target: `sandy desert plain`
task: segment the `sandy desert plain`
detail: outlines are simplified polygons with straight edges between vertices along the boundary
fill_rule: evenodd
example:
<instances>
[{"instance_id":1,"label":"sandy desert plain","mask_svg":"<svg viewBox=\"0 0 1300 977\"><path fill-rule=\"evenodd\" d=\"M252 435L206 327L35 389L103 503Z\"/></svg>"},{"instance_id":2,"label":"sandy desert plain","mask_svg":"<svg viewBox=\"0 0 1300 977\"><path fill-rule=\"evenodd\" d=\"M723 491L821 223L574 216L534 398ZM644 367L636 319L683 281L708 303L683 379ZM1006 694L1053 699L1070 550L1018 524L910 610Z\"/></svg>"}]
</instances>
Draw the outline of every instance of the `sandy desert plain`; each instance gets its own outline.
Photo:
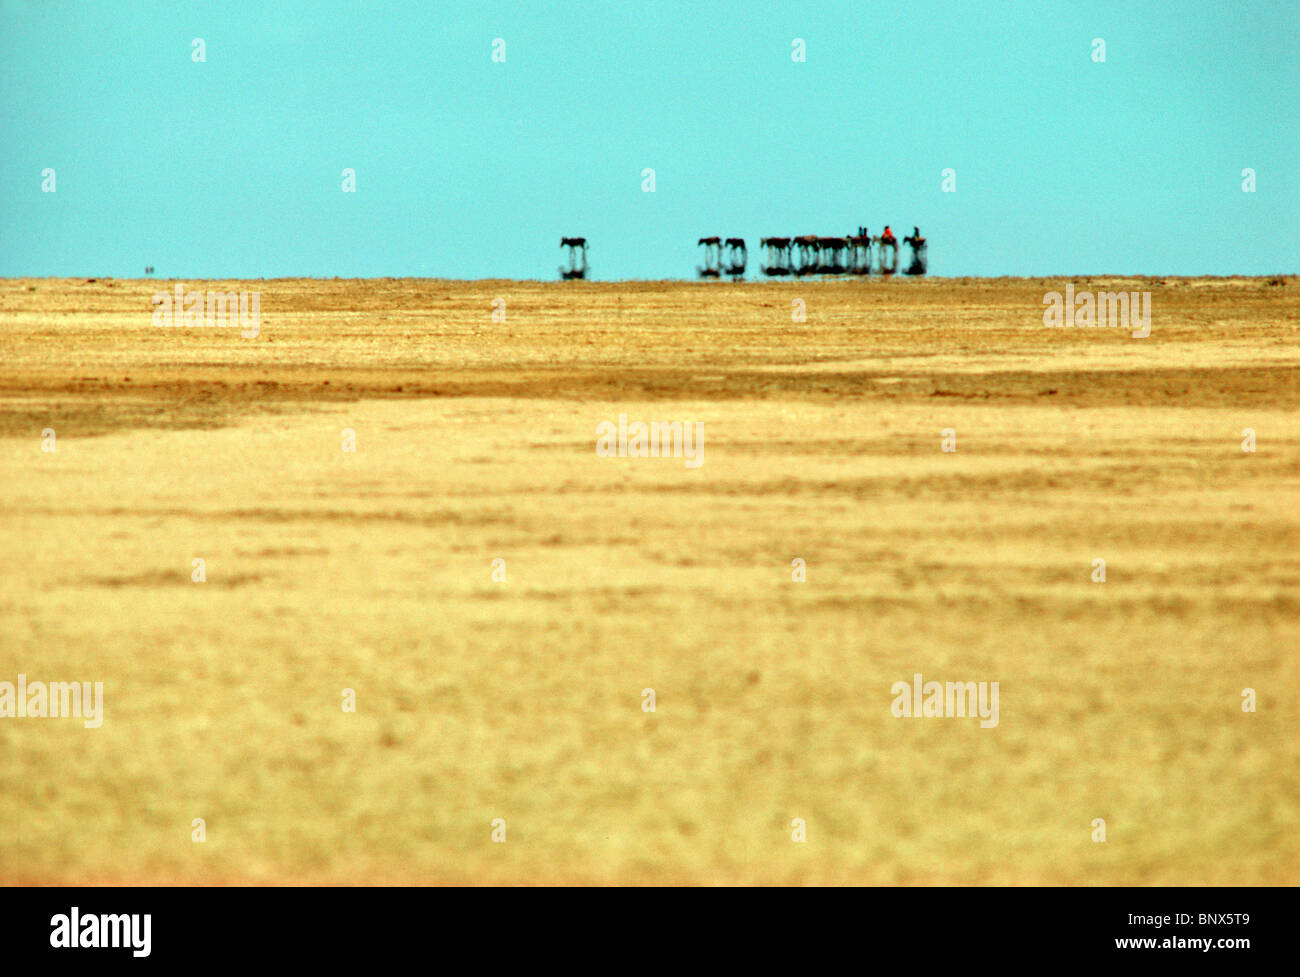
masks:
<instances>
[{"instance_id":1,"label":"sandy desert plain","mask_svg":"<svg viewBox=\"0 0 1300 977\"><path fill-rule=\"evenodd\" d=\"M1300 278L1073 279L1076 289L1151 291L1152 333L1043 327L1043 296L1065 280L994 279L675 283L356 280L188 281L188 289L260 292L260 335L246 340L236 329L153 328L151 296L170 281L6 279L0 288L0 681L103 681L103 726L72 719L0 718L0 881L138 883L1296 883L1300 866ZM702 422L704 461L597 457L596 426L623 413L633 420ZM894 717L892 684L924 680L999 682L999 720Z\"/></svg>"}]
</instances>

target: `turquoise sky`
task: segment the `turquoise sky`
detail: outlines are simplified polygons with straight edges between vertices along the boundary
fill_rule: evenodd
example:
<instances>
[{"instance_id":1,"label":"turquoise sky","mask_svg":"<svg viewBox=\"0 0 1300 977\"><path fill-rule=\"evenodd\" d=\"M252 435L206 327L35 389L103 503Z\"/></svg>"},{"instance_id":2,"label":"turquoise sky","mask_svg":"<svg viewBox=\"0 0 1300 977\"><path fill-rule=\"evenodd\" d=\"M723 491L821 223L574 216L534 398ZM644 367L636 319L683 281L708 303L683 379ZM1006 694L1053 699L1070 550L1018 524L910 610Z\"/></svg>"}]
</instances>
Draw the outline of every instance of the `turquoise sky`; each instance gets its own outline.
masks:
<instances>
[{"instance_id":1,"label":"turquoise sky","mask_svg":"<svg viewBox=\"0 0 1300 977\"><path fill-rule=\"evenodd\" d=\"M561 235L588 236L593 278L691 278L700 235L745 236L755 266L760 235L846 234L861 224L926 233L933 275L1219 274L1300 272L1300 4L1292 2L771 2L276 2L0 1L0 275L139 276L151 264L159 277L398 276L556 278ZM356 170L356 193L341 192L343 168ZM1242 192L1243 168L1256 171L1256 192ZM943 169L956 171L956 193L942 192ZM205 40L206 63L192 61L192 39ZM505 40L505 63L492 62L493 38ZM655 193L642 192L644 168L655 169ZM44 169L55 170L55 193L41 192ZM1105 39L1105 63L1093 62L1093 38ZM792 60L794 38L806 42L806 62Z\"/></svg>"}]
</instances>

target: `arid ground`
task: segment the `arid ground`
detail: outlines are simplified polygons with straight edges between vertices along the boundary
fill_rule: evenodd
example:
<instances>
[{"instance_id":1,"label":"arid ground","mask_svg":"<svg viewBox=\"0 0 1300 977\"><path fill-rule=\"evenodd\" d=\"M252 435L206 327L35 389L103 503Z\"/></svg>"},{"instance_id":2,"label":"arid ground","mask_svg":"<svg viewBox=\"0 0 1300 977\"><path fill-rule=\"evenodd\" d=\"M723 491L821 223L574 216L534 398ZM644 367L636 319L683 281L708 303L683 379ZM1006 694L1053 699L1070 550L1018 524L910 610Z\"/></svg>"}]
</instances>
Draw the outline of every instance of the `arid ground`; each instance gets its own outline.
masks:
<instances>
[{"instance_id":1,"label":"arid ground","mask_svg":"<svg viewBox=\"0 0 1300 977\"><path fill-rule=\"evenodd\" d=\"M0 718L0 882L1151 883L1286 884L1300 874L1300 278L1277 279L1074 279L1075 289L1151 291L1151 333L1043 327L1043 296L1066 282L1022 279L744 283L537 283L433 280L189 282L190 289L260 292L261 329L153 327L151 295L170 281L6 280L0 290L0 681L103 681L104 721L96 730L76 719ZM891 686L916 674L941 682L999 682L999 720L893 716ZM676 458L598 457L595 428L622 413L632 421L701 422L702 466Z\"/></svg>"}]
</instances>

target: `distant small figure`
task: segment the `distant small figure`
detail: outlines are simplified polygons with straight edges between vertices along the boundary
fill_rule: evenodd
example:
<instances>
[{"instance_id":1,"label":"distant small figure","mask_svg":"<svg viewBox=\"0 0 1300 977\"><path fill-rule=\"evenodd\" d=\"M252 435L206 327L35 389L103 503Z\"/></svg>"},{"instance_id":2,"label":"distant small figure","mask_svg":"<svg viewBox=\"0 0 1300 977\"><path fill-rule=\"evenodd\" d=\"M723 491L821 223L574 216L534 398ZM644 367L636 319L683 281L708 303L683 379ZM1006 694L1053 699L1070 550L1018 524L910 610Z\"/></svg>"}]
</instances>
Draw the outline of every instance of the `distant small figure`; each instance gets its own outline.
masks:
<instances>
[{"instance_id":1,"label":"distant small figure","mask_svg":"<svg viewBox=\"0 0 1300 977\"><path fill-rule=\"evenodd\" d=\"M892 275L898 270L898 256L899 252L898 243L890 227L887 225L877 240L878 264L881 275Z\"/></svg>"},{"instance_id":2,"label":"distant small figure","mask_svg":"<svg viewBox=\"0 0 1300 977\"><path fill-rule=\"evenodd\" d=\"M697 245L704 248L703 258L704 265L697 268L700 278L718 278L720 273L721 249L721 238L716 236L700 238Z\"/></svg>"},{"instance_id":3,"label":"distant small figure","mask_svg":"<svg viewBox=\"0 0 1300 977\"><path fill-rule=\"evenodd\" d=\"M561 248L568 248L568 259L567 266L561 266L559 270L563 279L585 279L589 268L587 261L587 243L585 237L562 237Z\"/></svg>"},{"instance_id":4,"label":"distant small figure","mask_svg":"<svg viewBox=\"0 0 1300 977\"><path fill-rule=\"evenodd\" d=\"M764 250L765 256L762 268L763 274L770 276L785 276L791 274L791 256L790 252L791 240L787 237L768 237L761 239L760 245Z\"/></svg>"},{"instance_id":5,"label":"distant small figure","mask_svg":"<svg viewBox=\"0 0 1300 977\"><path fill-rule=\"evenodd\" d=\"M154 274L154 266L146 266L145 271L146 275L150 275Z\"/></svg>"},{"instance_id":6,"label":"distant small figure","mask_svg":"<svg viewBox=\"0 0 1300 977\"><path fill-rule=\"evenodd\" d=\"M848 249L848 270L851 274L860 275L866 275L871 273L872 263L871 238L867 227L858 226L856 234L847 237Z\"/></svg>"},{"instance_id":7,"label":"distant small figure","mask_svg":"<svg viewBox=\"0 0 1300 977\"><path fill-rule=\"evenodd\" d=\"M815 235L802 235L792 240L793 248L793 259L792 270L795 275L802 276L816 273L821 261L819 245L819 237Z\"/></svg>"},{"instance_id":8,"label":"distant small figure","mask_svg":"<svg viewBox=\"0 0 1300 977\"><path fill-rule=\"evenodd\" d=\"M735 280L744 276L747 262L747 250L744 238L726 238L723 259L723 270Z\"/></svg>"},{"instance_id":9,"label":"distant small figure","mask_svg":"<svg viewBox=\"0 0 1300 977\"><path fill-rule=\"evenodd\" d=\"M818 237L817 242L818 263L815 271L821 274L840 274L846 270L844 255L848 247L847 239L840 237Z\"/></svg>"},{"instance_id":10,"label":"distant small figure","mask_svg":"<svg viewBox=\"0 0 1300 977\"><path fill-rule=\"evenodd\" d=\"M927 268L926 239L920 235L918 227L914 226L912 235L904 239L904 243L908 244L912 254L905 273L909 275L925 275Z\"/></svg>"}]
</instances>

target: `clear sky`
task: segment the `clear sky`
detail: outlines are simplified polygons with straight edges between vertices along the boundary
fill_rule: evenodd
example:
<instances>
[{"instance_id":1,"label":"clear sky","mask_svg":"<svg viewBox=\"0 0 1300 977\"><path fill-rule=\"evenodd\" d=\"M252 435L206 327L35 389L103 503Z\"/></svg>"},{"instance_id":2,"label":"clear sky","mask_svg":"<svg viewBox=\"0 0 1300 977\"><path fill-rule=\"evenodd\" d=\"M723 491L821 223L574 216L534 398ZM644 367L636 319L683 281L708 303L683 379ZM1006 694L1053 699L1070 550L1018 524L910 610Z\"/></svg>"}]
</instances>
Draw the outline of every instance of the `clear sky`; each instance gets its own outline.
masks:
<instances>
[{"instance_id":1,"label":"clear sky","mask_svg":"<svg viewBox=\"0 0 1300 977\"><path fill-rule=\"evenodd\" d=\"M595 279L693 277L699 236L744 236L756 266L758 237L922 227L934 275L1259 274L1300 270L1300 2L1003 2L737 2L626 0L478 2L0 0L0 275L141 276L147 264L163 277L397 276L556 278L561 235L586 235ZM356 193L342 192L344 168L356 170ZM1256 192L1242 192L1243 169L1255 170ZM655 169L655 192L643 192L643 169ZM41 192L46 168L55 170L55 193ZM505 41L505 62L492 61L494 38ZM206 62L194 62L193 38L203 38ZM1105 40L1105 63L1093 61L1095 37ZM955 192L943 192L944 169L955 170ZM806 61L793 60L795 38L805 41Z\"/></svg>"}]
</instances>

